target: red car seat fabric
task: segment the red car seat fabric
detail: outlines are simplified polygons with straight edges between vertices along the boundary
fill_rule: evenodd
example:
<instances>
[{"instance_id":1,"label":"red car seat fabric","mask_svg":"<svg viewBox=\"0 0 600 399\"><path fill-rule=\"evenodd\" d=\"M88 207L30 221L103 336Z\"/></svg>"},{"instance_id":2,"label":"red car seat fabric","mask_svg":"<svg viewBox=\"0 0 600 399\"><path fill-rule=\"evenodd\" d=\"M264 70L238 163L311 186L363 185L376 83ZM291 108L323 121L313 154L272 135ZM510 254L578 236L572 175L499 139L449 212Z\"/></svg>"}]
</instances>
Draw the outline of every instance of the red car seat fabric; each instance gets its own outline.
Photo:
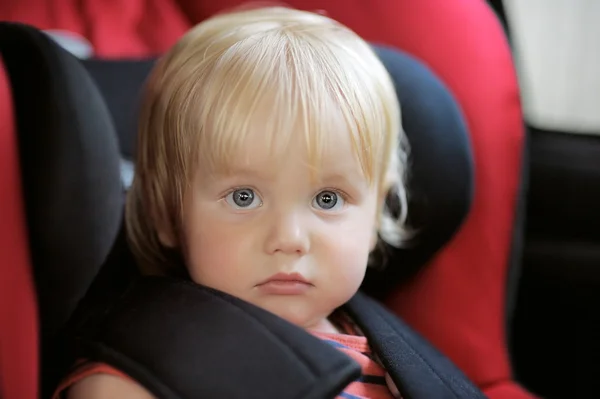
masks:
<instances>
[{"instance_id":1,"label":"red car seat fabric","mask_svg":"<svg viewBox=\"0 0 600 399\"><path fill-rule=\"evenodd\" d=\"M35 288L30 262L29 248L23 200L15 121L13 116L12 95L11 86L0 57L0 237L0 399L38 399L38 324Z\"/></svg>"},{"instance_id":2,"label":"red car seat fabric","mask_svg":"<svg viewBox=\"0 0 600 399\"><path fill-rule=\"evenodd\" d=\"M125 1L103 0L86 0L82 1L64 0L3 0L0 5L0 20L4 21L24 23L43 30L65 30L71 35L80 36L92 44L94 54L98 57L107 58L138 58L161 54L171 47L178 38L190 28L191 24L181 11L177 3L171 0L129 0Z\"/></svg>"}]
</instances>

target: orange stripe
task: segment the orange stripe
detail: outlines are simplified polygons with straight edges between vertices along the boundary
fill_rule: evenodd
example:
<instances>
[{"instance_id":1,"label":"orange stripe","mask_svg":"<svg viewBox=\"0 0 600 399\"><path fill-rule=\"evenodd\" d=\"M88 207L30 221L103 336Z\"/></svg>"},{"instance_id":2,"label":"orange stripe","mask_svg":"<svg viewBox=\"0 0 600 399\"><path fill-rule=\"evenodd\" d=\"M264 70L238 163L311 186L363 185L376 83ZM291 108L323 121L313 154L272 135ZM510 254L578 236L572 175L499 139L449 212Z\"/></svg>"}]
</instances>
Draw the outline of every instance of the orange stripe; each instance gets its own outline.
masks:
<instances>
[{"instance_id":1,"label":"orange stripe","mask_svg":"<svg viewBox=\"0 0 600 399\"><path fill-rule=\"evenodd\" d=\"M51 399L61 399L66 391L68 389L85 378L97 374L107 374L127 379L131 379L129 376L107 364L99 363L87 363L83 362L81 366L77 368L62 381Z\"/></svg>"},{"instance_id":2,"label":"orange stripe","mask_svg":"<svg viewBox=\"0 0 600 399\"><path fill-rule=\"evenodd\" d=\"M362 375L368 375L380 377L385 377L385 369L369 356L371 352L367 339L363 336L341 334L312 332L314 335L322 339L336 342L345 347L337 349L350 357L360 365ZM392 399L393 396L386 384L382 385L367 383L360 381L355 381L345 388L344 392L360 398L379 399ZM343 399L340 395L338 398Z\"/></svg>"},{"instance_id":3,"label":"orange stripe","mask_svg":"<svg viewBox=\"0 0 600 399\"><path fill-rule=\"evenodd\" d=\"M356 351L366 353L371 353L371 351L366 337L361 336L357 336L342 334L327 333L315 332L310 332L314 335L322 339L335 341Z\"/></svg>"},{"instance_id":4,"label":"orange stripe","mask_svg":"<svg viewBox=\"0 0 600 399\"><path fill-rule=\"evenodd\" d=\"M387 386L380 386L366 385L356 382L348 386L343 392L359 398L364 399L394 399L393 395L392 395ZM341 395L336 397L336 399L345 399L347 398Z\"/></svg>"},{"instance_id":5,"label":"orange stripe","mask_svg":"<svg viewBox=\"0 0 600 399\"><path fill-rule=\"evenodd\" d=\"M352 395L372 399L392 399L393 397L390 391L386 385L380 385L366 384L359 382L353 382L343 391Z\"/></svg>"}]
</instances>

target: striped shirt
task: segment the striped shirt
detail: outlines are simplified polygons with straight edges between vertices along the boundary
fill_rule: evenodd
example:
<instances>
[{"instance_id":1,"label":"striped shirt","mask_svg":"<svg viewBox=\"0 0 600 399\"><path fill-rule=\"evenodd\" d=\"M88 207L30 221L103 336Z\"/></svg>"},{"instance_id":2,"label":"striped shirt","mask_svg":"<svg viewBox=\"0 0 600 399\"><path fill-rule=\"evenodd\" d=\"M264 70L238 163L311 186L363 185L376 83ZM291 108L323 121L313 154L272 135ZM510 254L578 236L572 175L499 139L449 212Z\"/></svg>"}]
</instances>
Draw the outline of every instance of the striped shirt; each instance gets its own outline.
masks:
<instances>
[{"instance_id":1,"label":"striped shirt","mask_svg":"<svg viewBox=\"0 0 600 399\"><path fill-rule=\"evenodd\" d=\"M357 362L361 368L361 376L356 380L344 389L344 390L336 399L389 399L394 398L386 381L386 371L376 360L374 355L371 350L367 338L362 335L360 331L348 317L340 313L333 313L331 320L342 333L326 333L311 331L311 333L339 350Z\"/></svg>"}]
</instances>

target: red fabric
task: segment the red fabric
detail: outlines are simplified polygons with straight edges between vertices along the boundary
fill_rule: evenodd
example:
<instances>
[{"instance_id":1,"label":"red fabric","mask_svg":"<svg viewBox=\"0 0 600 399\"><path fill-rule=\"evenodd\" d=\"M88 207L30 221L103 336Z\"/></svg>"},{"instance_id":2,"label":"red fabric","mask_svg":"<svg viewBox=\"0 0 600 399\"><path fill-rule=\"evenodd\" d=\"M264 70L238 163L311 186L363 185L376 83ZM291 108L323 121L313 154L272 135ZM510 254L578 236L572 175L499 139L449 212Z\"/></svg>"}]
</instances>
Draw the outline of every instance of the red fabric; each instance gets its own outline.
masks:
<instances>
[{"instance_id":1,"label":"red fabric","mask_svg":"<svg viewBox=\"0 0 600 399\"><path fill-rule=\"evenodd\" d=\"M496 18L483 0L287 0L280 3L308 10L326 10L330 16L349 26L368 41L400 47L422 59L443 79L459 101L467 118L475 151L476 189L472 212L460 232L409 288L391 297L387 303L447 354L493 399L532 398L512 382L505 335L505 296L511 237L521 165L523 130L517 83L509 48ZM42 28L60 28L76 32L90 39L100 57L140 57L163 52L193 24L215 13L248 2L237 0L26 0L4 0L0 6L0 19L23 21Z\"/></svg>"},{"instance_id":2,"label":"red fabric","mask_svg":"<svg viewBox=\"0 0 600 399\"><path fill-rule=\"evenodd\" d=\"M58 29L70 31L84 37L92 43L98 56L108 58L140 58L163 53L190 27L189 23L173 0L1 0L0 5L0 20L20 22L32 25L40 29Z\"/></svg>"},{"instance_id":3,"label":"red fabric","mask_svg":"<svg viewBox=\"0 0 600 399\"><path fill-rule=\"evenodd\" d=\"M1 197L0 214L0 398L5 399L36 399L38 394L37 385L38 377L37 310L33 280L31 272L21 186L16 137L11 95L9 83L0 59L0 193Z\"/></svg>"}]
</instances>

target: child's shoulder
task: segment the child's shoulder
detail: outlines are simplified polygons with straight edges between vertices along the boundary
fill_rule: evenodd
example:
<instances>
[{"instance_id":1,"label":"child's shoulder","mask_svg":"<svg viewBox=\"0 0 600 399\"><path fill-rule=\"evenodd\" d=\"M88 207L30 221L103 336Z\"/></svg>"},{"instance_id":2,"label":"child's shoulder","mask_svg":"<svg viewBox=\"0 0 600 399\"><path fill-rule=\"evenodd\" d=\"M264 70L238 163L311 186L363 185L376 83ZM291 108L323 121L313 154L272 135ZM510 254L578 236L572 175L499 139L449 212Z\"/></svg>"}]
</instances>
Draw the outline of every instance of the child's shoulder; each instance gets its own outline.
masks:
<instances>
[{"instance_id":1,"label":"child's shoulder","mask_svg":"<svg viewBox=\"0 0 600 399\"><path fill-rule=\"evenodd\" d=\"M99 363L80 362L74 369L63 381L53 397L55 399L105 399L119 397L124 397L136 399L153 399L153 396L144 388L125 374L107 364Z\"/></svg>"},{"instance_id":2,"label":"child's shoulder","mask_svg":"<svg viewBox=\"0 0 600 399\"><path fill-rule=\"evenodd\" d=\"M132 399L153 399L153 396L143 387L133 380L110 374L104 374L100 373L85 377L73 385L68 391L66 397L68 399L109 399L122 397Z\"/></svg>"}]
</instances>

